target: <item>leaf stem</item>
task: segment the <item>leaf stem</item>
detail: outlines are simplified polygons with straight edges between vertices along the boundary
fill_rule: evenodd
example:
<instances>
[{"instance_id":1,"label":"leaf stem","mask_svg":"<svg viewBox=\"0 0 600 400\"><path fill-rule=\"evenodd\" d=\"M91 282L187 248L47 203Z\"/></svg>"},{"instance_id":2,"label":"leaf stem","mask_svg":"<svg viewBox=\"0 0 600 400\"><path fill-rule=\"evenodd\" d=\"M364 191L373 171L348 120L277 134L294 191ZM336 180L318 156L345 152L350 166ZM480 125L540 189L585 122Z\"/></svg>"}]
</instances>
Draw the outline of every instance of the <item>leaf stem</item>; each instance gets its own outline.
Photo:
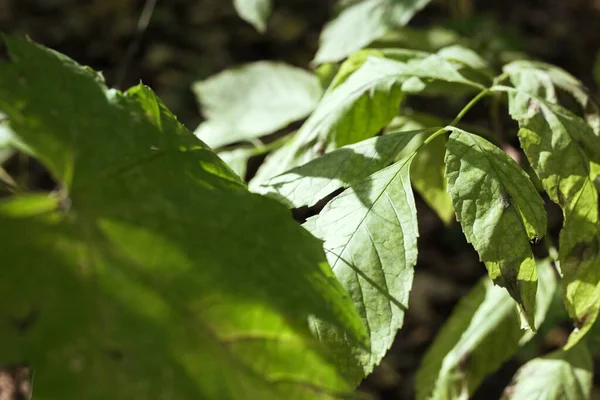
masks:
<instances>
[{"instance_id":1,"label":"leaf stem","mask_svg":"<svg viewBox=\"0 0 600 400\"><path fill-rule=\"evenodd\" d=\"M455 126L468 112L480 99L490 94L491 93L490 89L487 89L483 90L468 103L459 113L449 125L451 126Z\"/></svg>"},{"instance_id":2,"label":"leaf stem","mask_svg":"<svg viewBox=\"0 0 600 400\"><path fill-rule=\"evenodd\" d=\"M491 93L490 89L484 89L469 102L459 113L452 121L450 124L445 127L439 129L425 139L421 145L414 151L413 155L417 153L420 149L424 147L429 143L442 134L449 132L451 127L455 126L481 98L485 97Z\"/></svg>"}]
</instances>

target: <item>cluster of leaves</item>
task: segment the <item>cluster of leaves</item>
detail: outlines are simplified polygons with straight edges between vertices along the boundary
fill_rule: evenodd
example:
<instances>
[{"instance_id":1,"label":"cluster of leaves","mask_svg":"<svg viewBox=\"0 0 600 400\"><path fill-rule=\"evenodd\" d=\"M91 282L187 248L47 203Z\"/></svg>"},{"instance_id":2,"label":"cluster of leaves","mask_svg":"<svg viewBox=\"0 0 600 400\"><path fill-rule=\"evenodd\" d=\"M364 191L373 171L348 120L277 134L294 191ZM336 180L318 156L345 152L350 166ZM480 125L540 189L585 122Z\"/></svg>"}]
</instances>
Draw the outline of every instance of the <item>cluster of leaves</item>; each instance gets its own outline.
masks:
<instances>
[{"instance_id":1,"label":"cluster of leaves","mask_svg":"<svg viewBox=\"0 0 600 400\"><path fill-rule=\"evenodd\" d=\"M251 190L272 197L291 208L327 203L322 210L303 225L322 241L331 267L354 302L371 336L370 352L351 344L339 332L318 328L319 338L337 351L346 375L358 383L381 360L402 324L416 260L417 222L412 186L447 224L456 216L467 238L485 264L492 282L506 290L500 290L485 279L457 308L424 359L417 381L418 398L456 398L471 394L485 376L494 371L531 337L544 319L559 278L564 304L575 327L563 349L525 365L508 392L511 398L526 398L535 392L542 398L586 398L590 392L591 362L583 337L593 327L600 307L600 243L598 213L600 110L586 88L576 79L559 68L536 61L518 60L504 64L499 75L479 55L464 46L451 45L428 51L385 46L377 40L394 32L394 24L402 25L428 1L367 0L342 3L339 15L323 30L312 83L281 87L275 82L288 80L273 67L263 80L239 70L226 72L194 86L209 119L195 133L216 147L235 143L243 130L254 147L227 147L219 153L241 176L248 176L245 168L248 157L273 150L249 183ZM225 93L218 90L234 77L244 90L235 100L239 109L249 110L249 96L267 98L282 108L265 108L280 117L294 120L287 103L298 100L296 111L304 110L309 92L316 106L297 132L264 146L249 130L264 123L259 112L237 114L235 120L259 119L240 130L207 133L204 129L228 116L210 114ZM475 127L480 136L458 126L465 113L484 97L507 102L511 118L518 124L518 137L530 169L528 173L493 142L502 145L503 138ZM454 96L474 96L453 122L446 126L436 117L407 115L400 106L407 96ZM539 242L546 234L546 214L542 195L562 208L564 220L553 265L557 273L549 272L549 261L535 261L530 244ZM551 364L552 359L558 364L547 369L555 376L526 379L528 371ZM318 101L314 87L320 81L325 91ZM578 379L567 379L563 374L572 370ZM267 83L273 83L263 97L259 94ZM262 135L273 133L280 127L273 126ZM513 313L511 302L517 304L518 315ZM307 82L311 73L304 71Z\"/></svg>"},{"instance_id":2,"label":"cluster of leaves","mask_svg":"<svg viewBox=\"0 0 600 400\"><path fill-rule=\"evenodd\" d=\"M57 184L53 192L30 192L16 188L13 195L0 201L0 252L6 265L0 270L0 361L6 365L29 363L35 370L34 392L44 399L106 398L301 399L346 397L383 358L403 323L417 259L417 217L413 187L447 224L456 218L489 272L460 302L426 354L417 376L417 399L468 398L485 378L535 335L561 286L563 302L576 327L564 348L524 364L505 394L510 399L587 398L591 392L592 364L587 338L600 308L600 228L597 214L600 155L600 111L579 81L558 68L530 60L507 63L498 76L476 52L458 44L427 51L383 46L360 49L392 33L428 2L423 0L342 0L339 14L324 30L314 72L272 62L259 62L225 72L193 86L207 120L192 135L147 87L140 85L123 92L107 89L100 75L57 53L25 40L5 38L9 58L0 62L0 149L15 148L40 160ZM507 101L511 117L518 123L521 146L531 167L530 175L495 143L498 139L460 122L473 106L487 97ZM408 115L402 104L408 96L473 96L449 125L433 115ZM564 222L555 259L535 260L530 246L546 236L545 196L563 210ZM236 1L240 14L263 30L270 1ZM299 227L287 209L318 204L326 205ZM305 118L299 130L273 140L269 135ZM255 174L247 169L249 157L270 153ZM241 178L253 175L247 186Z\"/></svg>"}]
</instances>

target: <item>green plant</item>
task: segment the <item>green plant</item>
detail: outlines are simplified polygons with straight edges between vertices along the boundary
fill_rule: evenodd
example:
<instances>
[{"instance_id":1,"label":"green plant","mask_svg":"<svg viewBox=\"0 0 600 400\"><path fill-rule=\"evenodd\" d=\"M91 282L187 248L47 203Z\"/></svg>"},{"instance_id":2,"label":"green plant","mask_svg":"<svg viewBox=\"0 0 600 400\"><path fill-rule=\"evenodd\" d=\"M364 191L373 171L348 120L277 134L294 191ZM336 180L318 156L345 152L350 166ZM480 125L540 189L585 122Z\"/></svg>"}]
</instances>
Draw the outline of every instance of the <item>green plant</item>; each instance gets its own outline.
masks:
<instances>
[{"instance_id":1,"label":"green plant","mask_svg":"<svg viewBox=\"0 0 600 400\"><path fill-rule=\"evenodd\" d=\"M0 99L2 147L12 146L42 162L57 185L52 192L31 192L11 183L11 196L0 200L0 252L6 265L0 269L1 362L6 365L26 363L35 369L34 392L44 399L105 398L309 399L347 397L382 359L403 323L417 258L417 217L413 187L448 225L455 216L489 273L462 299L424 357L416 382L418 399L467 399L484 379L530 340L557 304L553 299L559 293L576 328L563 348L524 364L506 393L506 398L579 399L590 397L593 365L588 344L600 306L600 241L597 189L600 160L600 110L581 83L562 69L535 61L519 60L504 65L500 74L462 40L428 40L426 49L396 46L415 33L400 27L428 1L368 0L342 2L340 14L324 31L315 73L278 63L262 62L225 72L193 86L207 119L195 132L201 143L180 123L148 87L140 85L123 92L107 89L100 75L59 54L25 40L5 38L9 59L0 62ZM452 105L470 96L448 125L442 117L407 112L403 102L415 97L447 97ZM525 170L500 147L509 144L496 126L503 101L517 124L521 147L531 168ZM545 198L562 208L564 219L556 250L547 235ZM463 123L464 116L489 99L493 129ZM325 205L299 227L285 209ZM347 31L366 8L369 18L361 19L361 39L348 42ZM246 169L249 157L270 153L255 175ZM267 136L307 117L298 130L277 138ZM542 242L550 256L535 260L530 244ZM248 10L245 18L263 30L267 11L257 19ZM264 6L270 2L239 2L237 7ZM253 175L247 187L242 178ZM418 38L435 36L422 31ZM228 166L206 144L214 147Z\"/></svg>"}]
</instances>

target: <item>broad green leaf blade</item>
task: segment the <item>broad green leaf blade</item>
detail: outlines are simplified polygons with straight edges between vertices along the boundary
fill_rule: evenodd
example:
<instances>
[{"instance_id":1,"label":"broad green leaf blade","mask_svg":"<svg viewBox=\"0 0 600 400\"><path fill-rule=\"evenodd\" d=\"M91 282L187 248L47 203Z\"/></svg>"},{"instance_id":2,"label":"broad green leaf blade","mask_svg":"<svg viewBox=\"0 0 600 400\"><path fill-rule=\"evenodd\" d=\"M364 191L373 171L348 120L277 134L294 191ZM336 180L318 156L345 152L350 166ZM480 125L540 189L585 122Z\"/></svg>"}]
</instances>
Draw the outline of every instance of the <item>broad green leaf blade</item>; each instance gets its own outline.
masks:
<instances>
[{"instance_id":1,"label":"broad green leaf blade","mask_svg":"<svg viewBox=\"0 0 600 400\"><path fill-rule=\"evenodd\" d=\"M514 378L514 382L506 390L502 400L528 400L532 399L543 400L556 400L571 399L584 400L590 398L593 381L593 360L585 343L581 343L566 351L561 349L542 357L534 359L520 368Z\"/></svg>"},{"instance_id":2,"label":"broad green leaf blade","mask_svg":"<svg viewBox=\"0 0 600 400\"><path fill-rule=\"evenodd\" d=\"M534 92L535 87L525 86L524 82L515 79L518 90L509 92L510 109L512 117L520 123L519 138L523 149L531 165L551 200L559 205L563 211L564 221L559 238L559 256L564 284L564 298L566 307L579 330L569 341L571 346L592 326L597 316L600 300L600 267L598 213L598 193L593 182L595 178L590 165L591 161L598 162L600 158L600 140L583 120L560 106L546 102L537 96L540 92Z\"/></svg>"},{"instance_id":3,"label":"broad green leaf blade","mask_svg":"<svg viewBox=\"0 0 600 400\"><path fill-rule=\"evenodd\" d=\"M571 95L581 108L586 120L596 135L600 135L600 108L589 91L583 84L583 83L565 71L555 66L540 62L520 60L506 65L503 70L509 74L512 82L516 87L543 98L547 101L553 103L558 103L558 92L561 90Z\"/></svg>"},{"instance_id":4,"label":"broad green leaf blade","mask_svg":"<svg viewBox=\"0 0 600 400\"><path fill-rule=\"evenodd\" d=\"M447 182L445 176L445 170L444 157L446 150L446 144L447 140L445 136L439 136L419 150L413 161L411 169L411 180L416 191L421 195L424 200L436 213L445 224L449 225L454 219L454 211L452 207L452 201L447 190Z\"/></svg>"},{"instance_id":5,"label":"broad green leaf blade","mask_svg":"<svg viewBox=\"0 0 600 400\"><path fill-rule=\"evenodd\" d=\"M371 344L369 351L360 348L347 339L345 334L329 324L317 323L315 330L319 336L335 353L345 375L356 384L378 364L392 344L397 330L402 326L413 277L413 268L417 259L417 239L418 235L416 209L410 184L409 173L411 157L390 166L353 185L325 206L319 215L308 220L305 227L322 240L332 269L349 294L369 331Z\"/></svg>"},{"instance_id":6,"label":"broad green leaf blade","mask_svg":"<svg viewBox=\"0 0 600 400\"><path fill-rule=\"evenodd\" d=\"M269 180L255 189L256 192L270 196L279 200L291 208L297 208L303 206L311 206L340 188L345 188L366 178L377 171L391 164L399 152L417 135L424 132L425 130L398 132L365 140L356 144L343 147ZM430 128L427 132L432 132L435 130Z\"/></svg>"},{"instance_id":7,"label":"broad green leaf blade","mask_svg":"<svg viewBox=\"0 0 600 400\"><path fill-rule=\"evenodd\" d=\"M310 72L281 63L262 61L225 71L204 81L194 83L193 89L202 107L202 111L207 120L198 127L195 134L211 147L218 147L235 142L251 140L273 132L286 126L291 122L304 118L315 108L321 96L322 92L318 78Z\"/></svg>"},{"instance_id":8,"label":"broad green leaf blade","mask_svg":"<svg viewBox=\"0 0 600 400\"><path fill-rule=\"evenodd\" d=\"M451 400L461 398L470 398L486 376L495 371L518 350L518 348L533 336L531 331L524 332L520 327L520 318L515 309L514 302L506 291L494 285L489 278L485 277L464 297L454 309L449 319L441 329L425 355L416 377L417 400ZM540 326L549 308L557 284L555 274L549 261L538 263L539 279L539 289L537 293L536 326Z\"/></svg>"},{"instance_id":9,"label":"broad green leaf blade","mask_svg":"<svg viewBox=\"0 0 600 400\"><path fill-rule=\"evenodd\" d=\"M457 45L451 45L441 48L437 53L439 56L449 61L457 62L469 67L474 70L489 76L491 73L491 69L487 62L480 56L472 50L463 46Z\"/></svg>"},{"instance_id":10,"label":"broad green leaf blade","mask_svg":"<svg viewBox=\"0 0 600 400\"><path fill-rule=\"evenodd\" d=\"M378 57L368 57L359 69L333 90L326 93L314 112L302 126L292 144L279 152L279 156L268 159L262 167L271 174L259 173L261 180L256 180L255 184L311 161L325 153L345 145L356 143L374 136L388 124L398 112L399 104L404 96L403 92L410 89L412 93L418 93L420 89L414 87L406 88L407 79L422 79L420 88L424 89L427 85L422 81L447 82L471 88L484 89L481 85L465 78L454 64L434 54L424 57L410 58L406 63Z\"/></svg>"},{"instance_id":11,"label":"broad green leaf blade","mask_svg":"<svg viewBox=\"0 0 600 400\"><path fill-rule=\"evenodd\" d=\"M353 389L337 371L328 353L310 334L307 321L311 316L330 322L367 345L366 332L347 295L327 265L320 243L290 219L288 210L273 201L248 192L239 178L207 147L182 126L149 89L139 86L125 93L108 91L97 75L61 55L22 40L6 39L12 62L0 63L0 105L21 148L43 161L62 188L39 203L24 197L0 202L0 254L12 262L0 268L0 319L6 323L0 334L0 363L28 363L35 371L34 396L46 399L80 399L83 392L97 399L167 398L239 399L328 398Z\"/></svg>"},{"instance_id":12,"label":"broad green leaf blade","mask_svg":"<svg viewBox=\"0 0 600 400\"><path fill-rule=\"evenodd\" d=\"M234 6L239 16L244 20L254 26L256 30L262 33L266 32L266 26L267 20L271 13L272 7L272 0L234 0Z\"/></svg>"},{"instance_id":13,"label":"broad green leaf blade","mask_svg":"<svg viewBox=\"0 0 600 400\"><path fill-rule=\"evenodd\" d=\"M333 62L342 60L349 55L382 37L394 27L406 25L413 16L430 2L430 0L363 0L346 7L337 17L326 25L320 37L320 46L314 60L315 63Z\"/></svg>"},{"instance_id":14,"label":"broad green leaf blade","mask_svg":"<svg viewBox=\"0 0 600 400\"><path fill-rule=\"evenodd\" d=\"M505 288L520 306L530 327L534 327L535 297L537 282L535 263L530 246L530 241L538 241L546 232L546 216L542 199L524 171L503 151L480 137L452 127L453 131L447 143L446 164L446 174L453 207L467 239L474 247L485 264L494 283Z\"/></svg>"}]
</instances>

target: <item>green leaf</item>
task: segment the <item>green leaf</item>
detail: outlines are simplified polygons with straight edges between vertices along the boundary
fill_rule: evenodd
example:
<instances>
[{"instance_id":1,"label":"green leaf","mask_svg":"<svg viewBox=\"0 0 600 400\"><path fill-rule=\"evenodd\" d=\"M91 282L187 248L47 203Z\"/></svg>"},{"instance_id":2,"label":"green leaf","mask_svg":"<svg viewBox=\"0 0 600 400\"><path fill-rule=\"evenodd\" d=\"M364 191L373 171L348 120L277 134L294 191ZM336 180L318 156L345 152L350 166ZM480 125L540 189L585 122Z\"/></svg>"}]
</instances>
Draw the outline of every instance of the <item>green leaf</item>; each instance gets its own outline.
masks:
<instances>
[{"instance_id":1,"label":"green leaf","mask_svg":"<svg viewBox=\"0 0 600 400\"><path fill-rule=\"evenodd\" d=\"M562 349L528 362L518 370L513 382L506 390L502 400L527 400L531 399L546 400L578 399L582 400L590 398L593 381L593 361L588 349L584 343L581 343L567 351Z\"/></svg>"},{"instance_id":2,"label":"green leaf","mask_svg":"<svg viewBox=\"0 0 600 400\"><path fill-rule=\"evenodd\" d=\"M394 27L406 25L416 13L428 4L431 0L365 0L348 5L334 20L327 24L321 34L319 49L313 62L319 63L339 61L382 37Z\"/></svg>"},{"instance_id":3,"label":"green leaf","mask_svg":"<svg viewBox=\"0 0 600 400\"><path fill-rule=\"evenodd\" d=\"M445 174L444 156L446 151L445 147L447 141L445 136L439 136L429 143L418 152L413 161L411 169L411 180L416 191L422 196L424 201L433 209L444 223L448 225L454 220L454 211L452 207L452 201L447 190L447 185Z\"/></svg>"},{"instance_id":4,"label":"green leaf","mask_svg":"<svg viewBox=\"0 0 600 400\"><path fill-rule=\"evenodd\" d=\"M271 13L272 9L272 0L234 0L234 6L239 16L244 20L254 26L256 30L262 33L266 32L266 26L267 20Z\"/></svg>"},{"instance_id":5,"label":"green leaf","mask_svg":"<svg viewBox=\"0 0 600 400\"><path fill-rule=\"evenodd\" d=\"M481 85L462 76L455 65L437 55L433 54L422 58L410 58L405 62L396 61L378 57L368 57L359 69L333 90L327 92L313 113L302 126L291 145L280 150L279 154L266 160L261 169L268 170L269 174L259 171L260 180L254 180L256 185L267 179L304 164L326 153L342 146L359 142L375 135L385 127L397 114L400 103L404 96L403 91L420 92L426 85L422 82L420 88L406 85L408 81L414 80L439 81L448 82L471 88L484 89Z\"/></svg>"},{"instance_id":6,"label":"green leaf","mask_svg":"<svg viewBox=\"0 0 600 400\"><path fill-rule=\"evenodd\" d=\"M442 121L438 118L428 114L411 112L395 117L386 129L398 130L419 129L425 131L417 136L396 158L402 158L419 149L411 165L411 180L413 187L430 207L437 213L444 223L449 224L454 220L454 213L450 196L447 190L444 161L446 138L442 136L436 138L425 146L420 148L430 132L425 129L441 125Z\"/></svg>"},{"instance_id":7,"label":"green leaf","mask_svg":"<svg viewBox=\"0 0 600 400\"><path fill-rule=\"evenodd\" d=\"M559 256L564 284L564 301L569 314L579 329L569 342L569 346L574 344L593 324L598 314L600 298L600 242L598 222L598 192L594 185L595 178L590 162L600 162L600 140L585 121L562 107L550 103L537 96L542 93L530 82L514 80L518 90L508 88L511 116L519 122L519 138L523 149L531 165L551 200L559 205L563 211L564 221L559 238Z\"/></svg>"},{"instance_id":8,"label":"green leaf","mask_svg":"<svg viewBox=\"0 0 600 400\"><path fill-rule=\"evenodd\" d=\"M520 60L506 65L503 70L508 73L512 82L517 88L538 96L551 103L558 104L558 92L561 90L571 95L574 100L579 104L587 122L594 131L596 135L600 135L600 108L587 88L577 79L564 70L552 65L540 62Z\"/></svg>"},{"instance_id":9,"label":"green leaf","mask_svg":"<svg viewBox=\"0 0 600 400\"><path fill-rule=\"evenodd\" d=\"M491 69L485 60L475 52L472 50L463 46L457 45L451 45L440 49L437 53L439 56L449 61L457 62L489 76L491 73Z\"/></svg>"},{"instance_id":10,"label":"green leaf","mask_svg":"<svg viewBox=\"0 0 600 400\"><path fill-rule=\"evenodd\" d=\"M489 278L485 277L464 297L454 309L449 319L441 329L425 355L416 377L416 400L451 400L461 398L470 398L485 377L494 372L534 335L531 331L524 332L520 327L519 316L515 309L514 302L506 291L494 285ZM549 308L557 283L553 268L549 261L538 263L539 281L539 289L537 293L536 327L540 326Z\"/></svg>"},{"instance_id":11,"label":"green leaf","mask_svg":"<svg viewBox=\"0 0 600 400\"><path fill-rule=\"evenodd\" d=\"M292 122L304 118L314 109L323 93L318 78L310 72L281 63L262 61L225 71L204 81L194 83L193 89L202 107L202 111L207 120L198 127L195 134L211 147L218 147L239 141L252 140L280 129Z\"/></svg>"},{"instance_id":12,"label":"green leaf","mask_svg":"<svg viewBox=\"0 0 600 400\"><path fill-rule=\"evenodd\" d=\"M256 154L256 148L252 147L242 147L229 150L224 150L217 153L220 159L228 165L236 174L236 175L242 179L246 176L248 159Z\"/></svg>"},{"instance_id":13,"label":"green leaf","mask_svg":"<svg viewBox=\"0 0 600 400\"><path fill-rule=\"evenodd\" d=\"M256 192L278 199L290 208L297 208L303 206L311 206L340 188L346 188L365 179L370 175L392 163L399 152L417 135L424 132L423 130L392 133L365 140L356 144L343 147L269 180L255 189ZM427 130L433 132L434 128Z\"/></svg>"},{"instance_id":14,"label":"green leaf","mask_svg":"<svg viewBox=\"0 0 600 400\"><path fill-rule=\"evenodd\" d=\"M328 90L331 91L345 81L365 63L369 57L377 57L384 58L384 54L380 51L375 49L364 49L352 54L341 64L339 69L332 80Z\"/></svg>"},{"instance_id":15,"label":"green leaf","mask_svg":"<svg viewBox=\"0 0 600 400\"><path fill-rule=\"evenodd\" d=\"M546 233L546 216L542 199L524 171L503 151L480 137L452 127L453 131L447 143L446 166L446 174L453 207L467 239L474 247L485 264L494 283L505 288L520 306L530 327L534 327L535 301L537 278L535 263L529 243L539 239Z\"/></svg>"},{"instance_id":16,"label":"green leaf","mask_svg":"<svg viewBox=\"0 0 600 400\"><path fill-rule=\"evenodd\" d=\"M304 227L323 240L327 256L333 271L350 295L370 334L370 352L358 347L342 332L329 324L316 324L316 330L321 340L336 353L340 366L345 375L356 384L378 364L392 344L397 330L402 326L413 278L413 268L417 259L417 221L415 205L409 177L411 156L379 171L353 185L326 205L319 215L308 220Z\"/></svg>"},{"instance_id":17,"label":"green leaf","mask_svg":"<svg viewBox=\"0 0 600 400\"><path fill-rule=\"evenodd\" d=\"M367 345L366 331L349 298L327 265L320 243L290 219L288 210L273 201L248 192L239 178L207 147L182 126L150 90L140 85L124 93L108 91L96 74L61 55L22 40L6 39L12 63L0 63L0 110L6 114L20 147L43 162L61 186L59 193L37 195L41 202L18 197L0 202L0 254L11 262L0 269L0 318L5 324L0 333L0 361L3 365L27 362L35 371L35 396L46 399L80 399L82 393L93 393L93 398L120 399L146 398L259 399L299 399L336 397L353 389L335 368L330 355L311 334L307 322L311 315L332 324Z\"/></svg>"}]
</instances>

